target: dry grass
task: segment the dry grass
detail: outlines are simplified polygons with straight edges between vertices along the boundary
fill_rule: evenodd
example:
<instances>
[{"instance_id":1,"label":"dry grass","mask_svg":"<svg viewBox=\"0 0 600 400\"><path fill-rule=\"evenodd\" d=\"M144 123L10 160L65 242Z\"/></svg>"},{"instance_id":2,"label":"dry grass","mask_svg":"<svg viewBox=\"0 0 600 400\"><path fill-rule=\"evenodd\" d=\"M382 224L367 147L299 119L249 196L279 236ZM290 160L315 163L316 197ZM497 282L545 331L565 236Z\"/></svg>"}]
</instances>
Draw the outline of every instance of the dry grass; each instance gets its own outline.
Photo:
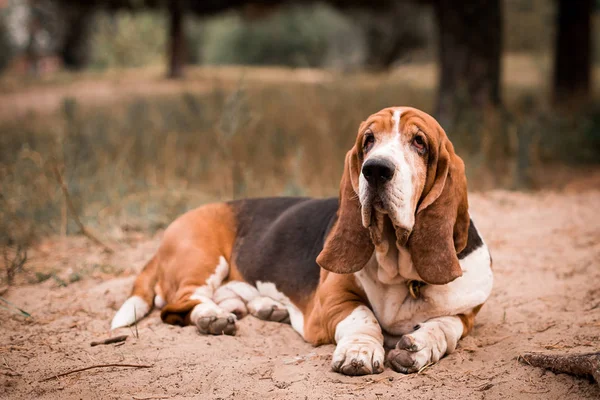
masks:
<instances>
[{"instance_id":1,"label":"dry grass","mask_svg":"<svg viewBox=\"0 0 600 400\"><path fill-rule=\"evenodd\" d=\"M369 114L387 106L406 104L433 111L435 67L412 65L385 75L351 74L341 76L329 71L275 68L202 68L190 70L185 82L161 81L159 69L148 69L73 76L34 86L27 82L20 91L8 77L0 85L13 88L0 97L0 198L0 245L11 242L26 243L43 235L77 233L81 228L69 218L69 213L78 215L85 226L118 241L128 229L150 231L164 226L183 211L206 202L244 196L293 195L336 196L344 157L354 140L358 123ZM506 60L532 79L518 80L516 68L506 75L507 111L487 115L485 121L469 121L449 134L467 164L471 188L510 187L530 187L538 183L548 161L593 161L598 154L600 117L592 108L570 118L554 115L543 101L545 90L535 77L537 59L518 57ZM60 171L73 204L67 204L54 175Z\"/></svg>"}]
</instances>

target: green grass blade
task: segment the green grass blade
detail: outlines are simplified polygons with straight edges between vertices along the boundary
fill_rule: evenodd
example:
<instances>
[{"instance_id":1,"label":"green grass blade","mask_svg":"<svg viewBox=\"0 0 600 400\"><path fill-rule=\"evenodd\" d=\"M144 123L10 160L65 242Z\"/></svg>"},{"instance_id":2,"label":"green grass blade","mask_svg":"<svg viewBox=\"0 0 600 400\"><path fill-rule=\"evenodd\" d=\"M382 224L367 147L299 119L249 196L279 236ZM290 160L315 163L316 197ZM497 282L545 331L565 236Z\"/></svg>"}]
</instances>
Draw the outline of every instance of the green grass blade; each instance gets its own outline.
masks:
<instances>
[{"instance_id":1,"label":"green grass blade","mask_svg":"<svg viewBox=\"0 0 600 400\"><path fill-rule=\"evenodd\" d=\"M0 308L2 308L15 313L20 314L27 318L31 317L31 314L20 308L16 306L12 303L5 299L4 297L0 296L0 300L7 304L8 304L8 306L0 305Z\"/></svg>"}]
</instances>

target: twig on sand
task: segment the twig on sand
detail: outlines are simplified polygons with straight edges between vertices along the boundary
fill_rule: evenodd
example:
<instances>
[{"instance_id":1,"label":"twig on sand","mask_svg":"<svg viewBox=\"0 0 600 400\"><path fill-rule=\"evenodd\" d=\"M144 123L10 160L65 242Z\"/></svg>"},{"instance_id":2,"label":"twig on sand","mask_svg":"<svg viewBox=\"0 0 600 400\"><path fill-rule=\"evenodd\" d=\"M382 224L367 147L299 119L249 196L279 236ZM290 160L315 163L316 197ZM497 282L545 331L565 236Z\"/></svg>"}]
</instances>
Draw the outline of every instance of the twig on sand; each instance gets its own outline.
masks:
<instances>
[{"instance_id":1,"label":"twig on sand","mask_svg":"<svg viewBox=\"0 0 600 400\"><path fill-rule=\"evenodd\" d=\"M544 394L550 392L550 389L548 389L544 391L532 391L520 390L521 393L534 394Z\"/></svg>"},{"instance_id":2,"label":"twig on sand","mask_svg":"<svg viewBox=\"0 0 600 400\"><path fill-rule=\"evenodd\" d=\"M94 341L90 343L90 346L95 347L93 346L112 344L116 343L123 342L127 339L128 335L120 335L122 336L117 336L109 338L104 340L98 341Z\"/></svg>"},{"instance_id":3,"label":"twig on sand","mask_svg":"<svg viewBox=\"0 0 600 400\"><path fill-rule=\"evenodd\" d=\"M38 382L43 382L47 381L75 373L98 368L120 367L135 368L150 368L154 365L134 364L102 364L100 365L94 365L74 370L69 371L59 374L48 377L41 380Z\"/></svg>"},{"instance_id":4,"label":"twig on sand","mask_svg":"<svg viewBox=\"0 0 600 400\"><path fill-rule=\"evenodd\" d=\"M77 213L72 201L67 187L57 166L53 165L53 169L56 179L59 184L64 195L67 207L73 219L78 226L82 234L90 239L97 244L104 248L105 251L109 253L113 253L116 251L110 246L102 241L87 228L81 221Z\"/></svg>"},{"instance_id":5,"label":"twig on sand","mask_svg":"<svg viewBox=\"0 0 600 400\"><path fill-rule=\"evenodd\" d=\"M135 324L134 322L135 330L135 338L138 339L139 339L138 325L138 321L136 312L136 308L134 306L134 316Z\"/></svg>"},{"instance_id":6,"label":"twig on sand","mask_svg":"<svg viewBox=\"0 0 600 400\"><path fill-rule=\"evenodd\" d=\"M390 381L390 377L385 376L387 377L382 377L377 379L373 379L361 384L358 386L350 390L350 391L366 389L365 388L373 384L388 381Z\"/></svg>"},{"instance_id":7,"label":"twig on sand","mask_svg":"<svg viewBox=\"0 0 600 400\"><path fill-rule=\"evenodd\" d=\"M546 331L555 326L556 326L556 323L552 323L547 326L538 330L535 330L536 333L542 333Z\"/></svg>"},{"instance_id":8,"label":"twig on sand","mask_svg":"<svg viewBox=\"0 0 600 400\"><path fill-rule=\"evenodd\" d=\"M419 369L417 373L418 375L422 374L425 370L435 364L434 362L429 362L431 363L428 363Z\"/></svg>"},{"instance_id":9,"label":"twig on sand","mask_svg":"<svg viewBox=\"0 0 600 400\"><path fill-rule=\"evenodd\" d=\"M518 356L519 361L524 362L532 366L544 368L559 373L566 373L580 377L593 378L600 387L600 352L596 353L592 353L573 355L548 355L536 353L531 353Z\"/></svg>"}]
</instances>

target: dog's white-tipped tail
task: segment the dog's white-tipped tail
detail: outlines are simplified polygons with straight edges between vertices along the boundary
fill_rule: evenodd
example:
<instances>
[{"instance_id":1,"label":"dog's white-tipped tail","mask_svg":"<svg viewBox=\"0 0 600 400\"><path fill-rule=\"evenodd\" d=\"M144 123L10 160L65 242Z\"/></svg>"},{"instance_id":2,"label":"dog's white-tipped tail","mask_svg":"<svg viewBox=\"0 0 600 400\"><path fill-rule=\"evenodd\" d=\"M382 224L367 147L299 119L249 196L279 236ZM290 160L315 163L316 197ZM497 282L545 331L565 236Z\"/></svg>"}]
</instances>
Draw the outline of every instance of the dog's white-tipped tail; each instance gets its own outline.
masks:
<instances>
[{"instance_id":1,"label":"dog's white-tipped tail","mask_svg":"<svg viewBox=\"0 0 600 400\"><path fill-rule=\"evenodd\" d=\"M144 301L140 296L132 296L126 300L114 317L111 324L111 330L131 325L140 320L149 312L151 306Z\"/></svg>"},{"instance_id":2,"label":"dog's white-tipped tail","mask_svg":"<svg viewBox=\"0 0 600 400\"><path fill-rule=\"evenodd\" d=\"M152 308L155 295L155 287L157 280L157 276L158 260L156 256L148 262L142 271L137 277L133 286L131 296L125 302L114 317L111 324L111 330L131 325L146 316Z\"/></svg>"}]
</instances>

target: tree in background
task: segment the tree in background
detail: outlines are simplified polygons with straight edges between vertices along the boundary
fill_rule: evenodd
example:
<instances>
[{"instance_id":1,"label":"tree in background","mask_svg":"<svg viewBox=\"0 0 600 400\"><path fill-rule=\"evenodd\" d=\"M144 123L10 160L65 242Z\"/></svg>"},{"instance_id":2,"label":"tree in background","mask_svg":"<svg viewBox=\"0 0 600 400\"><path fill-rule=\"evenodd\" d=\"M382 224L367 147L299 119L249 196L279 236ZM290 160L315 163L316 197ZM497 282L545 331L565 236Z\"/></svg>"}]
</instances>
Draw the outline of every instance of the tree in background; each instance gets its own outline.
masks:
<instances>
[{"instance_id":1,"label":"tree in background","mask_svg":"<svg viewBox=\"0 0 600 400\"><path fill-rule=\"evenodd\" d=\"M503 23L502 9L500 0L484 0L463 2L459 8L454 0L434 0L438 32L439 60L440 76L436 114L442 126L451 127L457 120L463 110L476 110L480 112L501 106L502 102L500 86L501 78L502 33Z\"/></svg>"},{"instance_id":2,"label":"tree in background","mask_svg":"<svg viewBox=\"0 0 600 400\"><path fill-rule=\"evenodd\" d=\"M183 76L183 70L186 63L186 46L184 20L185 11L184 6L181 1L176 0L169 2L168 10L169 16L169 42L168 40L169 63L168 76L171 78L178 78Z\"/></svg>"},{"instance_id":3,"label":"tree in background","mask_svg":"<svg viewBox=\"0 0 600 400\"><path fill-rule=\"evenodd\" d=\"M11 39L9 30L6 23L5 18L6 11L0 6L0 72L9 65L13 56L14 50L14 46Z\"/></svg>"},{"instance_id":4,"label":"tree in background","mask_svg":"<svg viewBox=\"0 0 600 400\"><path fill-rule=\"evenodd\" d=\"M354 16L364 28L367 53L365 65L380 69L387 68L400 58L407 49L418 45L420 39L418 34L419 20L414 11L418 3L429 4L435 9L440 74L436 114L444 125L451 127L461 116L464 110L476 113L498 108L502 105L501 84L501 57L503 46L503 9L501 0L474 0L460 3L450 0L345 0L323 0L323 2ZM267 10L288 2L284 0L229 0L213 1L191 0L91 0L84 2L77 0L30 0L35 1L53 1L64 6L67 16L65 39L60 51L66 66L79 69L87 62L88 34L94 9L101 8L109 10L122 9L136 10L147 9L163 10L170 18L167 32L168 76L174 78L182 76L187 56L185 32L185 20L188 15L207 16L229 10L255 8ZM594 0L558 0L556 47L554 75L554 100L569 102L573 97L585 98L589 93L591 74L591 12ZM295 4L308 4L316 1L306 0Z\"/></svg>"},{"instance_id":5,"label":"tree in background","mask_svg":"<svg viewBox=\"0 0 600 400\"><path fill-rule=\"evenodd\" d=\"M94 10L77 4L67 6L63 5L61 8L61 16L64 22L64 28L63 37L59 49L59 53L65 68L75 70L80 70L89 65L91 49L90 40L95 15Z\"/></svg>"},{"instance_id":6,"label":"tree in background","mask_svg":"<svg viewBox=\"0 0 600 400\"><path fill-rule=\"evenodd\" d=\"M359 25L364 33L367 53L365 57L366 66L374 70L384 70L390 68L410 52L425 46L427 39L427 20L423 5L417 3L397 1L386 7L349 9L345 12Z\"/></svg>"},{"instance_id":7,"label":"tree in background","mask_svg":"<svg viewBox=\"0 0 600 400\"><path fill-rule=\"evenodd\" d=\"M553 90L553 100L557 105L576 104L589 97L591 84L591 30L592 0L559 0L557 14L557 28L554 63Z\"/></svg>"}]
</instances>

